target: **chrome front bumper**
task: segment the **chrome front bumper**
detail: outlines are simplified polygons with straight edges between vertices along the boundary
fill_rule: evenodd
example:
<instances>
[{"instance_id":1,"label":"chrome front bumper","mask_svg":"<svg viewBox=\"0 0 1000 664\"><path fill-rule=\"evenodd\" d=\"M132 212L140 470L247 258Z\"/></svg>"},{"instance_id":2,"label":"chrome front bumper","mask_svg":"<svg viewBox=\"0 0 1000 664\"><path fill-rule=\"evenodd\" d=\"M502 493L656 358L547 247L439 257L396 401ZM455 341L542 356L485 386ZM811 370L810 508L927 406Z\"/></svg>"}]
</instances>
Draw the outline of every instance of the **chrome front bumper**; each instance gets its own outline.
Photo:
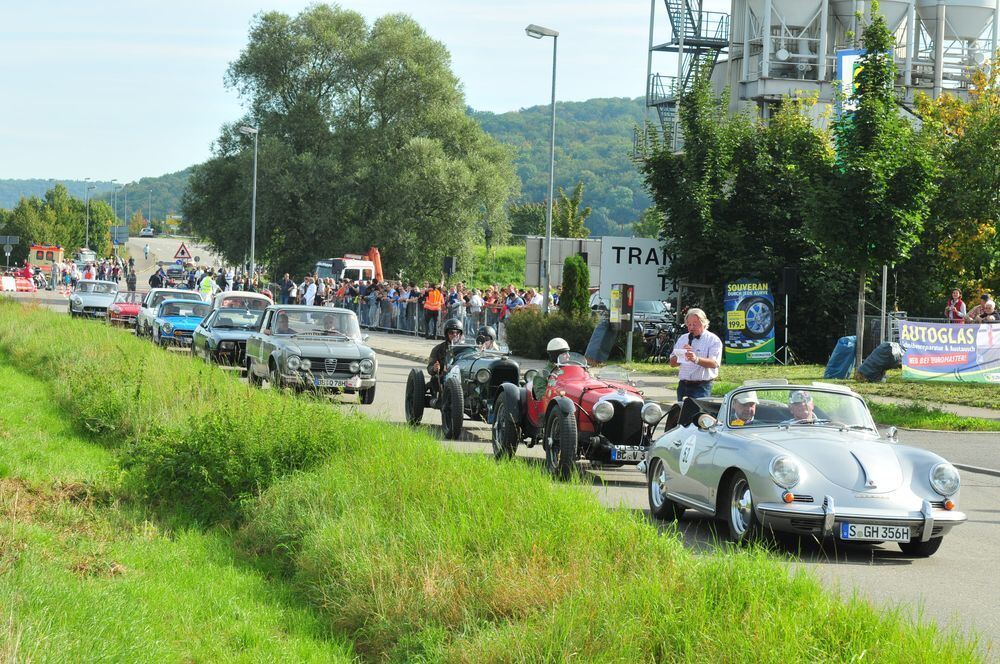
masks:
<instances>
[{"instance_id":1,"label":"chrome front bumper","mask_svg":"<svg viewBox=\"0 0 1000 664\"><path fill-rule=\"evenodd\" d=\"M907 526L923 541L945 534L952 528L966 521L965 513L934 508L929 501L924 500L920 511L882 510L874 508L855 508L847 510L837 510L833 498L827 495L821 505L801 505L778 503L765 503L757 505L756 509L762 524L777 530L793 532L818 531L824 536L836 534L836 524L845 522L857 524L882 524Z\"/></svg>"},{"instance_id":2,"label":"chrome front bumper","mask_svg":"<svg viewBox=\"0 0 1000 664\"><path fill-rule=\"evenodd\" d=\"M348 380L344 378L335 378L331 376L323 375L319 376L309 373L297 373L282 373L281 377L283 385L291 387L314 388L313 378L328 378L332 380ZM350 393L359 390L369 389L376 386L376 378L374 376L366 378L361 377L358 385L350 387L347 386L330 388L326 387L320 387L314 389L328 389L341 390Z\"/></svg>"}]
</instances>

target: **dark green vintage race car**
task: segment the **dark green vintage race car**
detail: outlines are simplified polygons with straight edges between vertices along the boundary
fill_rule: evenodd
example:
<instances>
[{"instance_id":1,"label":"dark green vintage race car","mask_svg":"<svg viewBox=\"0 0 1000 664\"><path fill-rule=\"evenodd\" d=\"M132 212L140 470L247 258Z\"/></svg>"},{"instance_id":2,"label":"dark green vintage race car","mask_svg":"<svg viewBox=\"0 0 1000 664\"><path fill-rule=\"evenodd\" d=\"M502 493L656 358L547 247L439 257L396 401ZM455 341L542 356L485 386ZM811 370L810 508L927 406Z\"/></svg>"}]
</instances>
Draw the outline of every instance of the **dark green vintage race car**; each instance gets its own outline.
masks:
<instances>
[{"instance_id":1,"label":"dark green vintage race car","mask_svg":"<svg viewBox=\"0 0 1000 664\"><path fill-rule=\"evenodd\" d=\"M407 422L413 426L421 422L425 408L440 409L445 437L454 440L460 436L465 416L492 424L494 406L504 383L520 384L519 367L506 350L487 349L473 342L464 341L451 347L448 351L445 364L440 374L440 385L435 385L431 382L439 380L437 376L429 376L424 369L412 369L407 380L405 396L405 411Z\"/></svg>"}]
</instances>

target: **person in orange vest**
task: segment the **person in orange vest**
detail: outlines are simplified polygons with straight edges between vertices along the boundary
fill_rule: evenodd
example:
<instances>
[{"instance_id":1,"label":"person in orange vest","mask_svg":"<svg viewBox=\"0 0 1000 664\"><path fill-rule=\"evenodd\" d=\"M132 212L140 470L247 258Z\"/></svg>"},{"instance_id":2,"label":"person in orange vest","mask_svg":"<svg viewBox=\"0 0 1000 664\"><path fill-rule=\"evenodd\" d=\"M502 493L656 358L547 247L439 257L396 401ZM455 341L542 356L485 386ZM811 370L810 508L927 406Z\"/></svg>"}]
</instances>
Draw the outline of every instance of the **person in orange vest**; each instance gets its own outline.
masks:
<instances>
[{"instance_id":1,"label":"person in orange vest","mask_svg":"<svg viewBox=\"0 0 1000 664\"><path fill-rule=\"evenodd\" d=\"M441 291L441 285L434 284L429 290L424 303L425 326L426 338L431 339L436 338L437 326L437 321L444 304L444 297Z\"/></svg>"}]
</instances>

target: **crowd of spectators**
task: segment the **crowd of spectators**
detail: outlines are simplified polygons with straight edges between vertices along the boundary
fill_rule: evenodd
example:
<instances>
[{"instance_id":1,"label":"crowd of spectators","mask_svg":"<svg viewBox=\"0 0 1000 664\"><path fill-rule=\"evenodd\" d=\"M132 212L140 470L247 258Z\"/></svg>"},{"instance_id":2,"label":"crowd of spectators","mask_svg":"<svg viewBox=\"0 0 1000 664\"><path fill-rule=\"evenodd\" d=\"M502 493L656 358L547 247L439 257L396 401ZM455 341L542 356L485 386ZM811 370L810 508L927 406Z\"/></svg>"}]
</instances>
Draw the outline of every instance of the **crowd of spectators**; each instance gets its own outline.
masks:
<instances>
[{"instance_id":1,"label":"crowd of spectators","mask_svg":"<svg viewBox=\"0 0 1000 664\"><path fill-rule=\"evenodd\" d=\"M472 337L482 325L490 325L502 332L504 325L514 311L526 307L542 307L542 295L531 288L518 288L513 285L492 285L484 289L474 288L462 282L449 286L439 283L392 280L362 280L322 278L315 274L305 276L301 281L286 273L273 287L279 303L337 306L356 311L361 327L417 334L430 338L441 337L441 324L445 319L456 318L463 321L466 334ZM558 294L554 294L552 304L558 305Z\"/></svg>"},{"instance_id":2,"label":"crowd of spectators","mask_svg":"<svg viewBox=\"0 0 1000 664\"><path fill-rule=\"evenodd\" d=\"M968 310L962 298L962 293L960 289L956 288L952 290L951 296L946 303L945 316L950 323L960 324L965 323L1000 323L1000 315L995 302L989 293L981 294L979 304Z\"/></svg>"}]
</instances>

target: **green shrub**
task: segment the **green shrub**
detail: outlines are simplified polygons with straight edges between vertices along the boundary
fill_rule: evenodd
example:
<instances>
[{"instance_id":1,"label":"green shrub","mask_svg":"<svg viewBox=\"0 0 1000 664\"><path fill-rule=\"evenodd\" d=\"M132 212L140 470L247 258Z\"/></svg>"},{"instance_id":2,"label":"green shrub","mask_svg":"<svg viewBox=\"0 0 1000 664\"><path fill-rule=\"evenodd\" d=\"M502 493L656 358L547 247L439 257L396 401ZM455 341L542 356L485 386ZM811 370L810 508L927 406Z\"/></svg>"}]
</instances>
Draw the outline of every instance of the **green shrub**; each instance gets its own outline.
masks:
<instances>
[{"instance_id":1,"label":"green shrub","mask_svg":"<svg viewBox=\"0 0 1000 664\"><path fill-rule=\"evenodd\" d=\"M589 268L581 256L575 255L566 258L563 267L563 284L559 302L560 312L569 317L578 317L589 313L589 285L590 281Z\"/></svg>"},{"instance_id":2,"label":"green shrub","mask_svg":"<svg viewBox=\"0 0 1000 664\"><path fill-rule=\"evenodd\" d=\"M545 349L548 341L554 337L562 337L567 341L571 349L583 353L593 332L595 322L589 312L580 316L569 316L554 314L546 316L532 306L516 310L506 321L506 335L507 343L511 351L517 356L539 359L546 359Z\"/></svg>"}]
</instances>

